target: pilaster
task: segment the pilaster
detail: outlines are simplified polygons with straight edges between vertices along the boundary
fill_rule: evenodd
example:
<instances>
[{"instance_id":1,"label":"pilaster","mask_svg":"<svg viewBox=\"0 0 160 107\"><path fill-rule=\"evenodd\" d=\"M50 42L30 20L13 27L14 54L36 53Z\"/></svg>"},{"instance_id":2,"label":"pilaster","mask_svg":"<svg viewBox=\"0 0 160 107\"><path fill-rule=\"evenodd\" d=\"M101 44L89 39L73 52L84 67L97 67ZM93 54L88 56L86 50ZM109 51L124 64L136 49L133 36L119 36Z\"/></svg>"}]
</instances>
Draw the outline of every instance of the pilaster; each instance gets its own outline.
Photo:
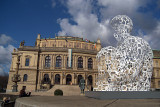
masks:
<instances>
[{"instance_id":1,"label":"pilaster","mask_svg":"<svg viewBox=\"0 0 160 107\"><path fill-rule=\"evenodd\" d=\"M61 72L60 74L60 85L62 85L63 81L63 77Z\"/></svg>"},{"instance_id":2,"label":"pilaster","mask_svg":"<svg viewBox=\"0 0 160 107\"><path fill-rule=\"evenodd\" d=\"M54 70L55 68L55 56L56 58L55 54L53 54L52 61L52 66Z\"/></svg>"}]
</instances>

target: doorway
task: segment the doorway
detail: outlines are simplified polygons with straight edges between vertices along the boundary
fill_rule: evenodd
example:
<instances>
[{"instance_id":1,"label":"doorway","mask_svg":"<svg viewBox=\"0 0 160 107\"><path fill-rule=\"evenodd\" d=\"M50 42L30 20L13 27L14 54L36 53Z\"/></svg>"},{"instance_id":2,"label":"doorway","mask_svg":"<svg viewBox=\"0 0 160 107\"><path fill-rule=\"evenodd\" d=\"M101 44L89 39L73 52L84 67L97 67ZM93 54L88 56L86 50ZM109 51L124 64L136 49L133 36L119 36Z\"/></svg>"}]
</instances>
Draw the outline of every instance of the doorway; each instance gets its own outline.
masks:
<instances>
[{"instance_id":1,"label":"doorway","mask_svg":"<svg viewBox=\"0 0 160 107\"><path fill-rule=\"evenodd\" d=\"M72 77L69 73L66 77L66 85L70 85L72 81Z\"/></svg>"}]
</instances>

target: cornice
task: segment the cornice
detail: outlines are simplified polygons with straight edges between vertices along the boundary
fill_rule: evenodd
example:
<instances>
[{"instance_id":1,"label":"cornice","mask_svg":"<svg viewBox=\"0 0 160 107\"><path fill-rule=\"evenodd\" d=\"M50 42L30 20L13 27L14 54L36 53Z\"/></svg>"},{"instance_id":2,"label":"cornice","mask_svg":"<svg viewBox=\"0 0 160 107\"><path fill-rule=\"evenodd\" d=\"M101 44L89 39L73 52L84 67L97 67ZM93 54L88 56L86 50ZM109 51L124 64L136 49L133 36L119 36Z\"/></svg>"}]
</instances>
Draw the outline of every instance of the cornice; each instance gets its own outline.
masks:
<instances>
[{"instance_id":1,"label":"cornice","mask_svg":"<svg viewBox=\"0 0 160 107\"><path fill-rule=\"evenodd\" d=\"M17 49L20 51L35 51L39 52L37 51L42 52L68 52L68 48L69 49L71 48L59 47L39 47L41 48L37 47L31 47L25 46ZM97 52L99 51L93 50L89 50L83 49L73 48L72 51L74 53L81 53L86 54L97 55Z\"/></svg>"}]
</instances>

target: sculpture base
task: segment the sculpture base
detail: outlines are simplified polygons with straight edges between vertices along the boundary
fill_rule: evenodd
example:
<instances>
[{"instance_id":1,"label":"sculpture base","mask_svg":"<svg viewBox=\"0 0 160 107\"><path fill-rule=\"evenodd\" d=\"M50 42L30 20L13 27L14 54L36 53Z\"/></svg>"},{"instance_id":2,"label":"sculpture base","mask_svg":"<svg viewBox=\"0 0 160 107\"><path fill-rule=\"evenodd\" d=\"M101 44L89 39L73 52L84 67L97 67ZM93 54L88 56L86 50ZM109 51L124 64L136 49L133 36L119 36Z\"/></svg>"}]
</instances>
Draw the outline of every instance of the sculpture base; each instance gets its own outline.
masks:
<instances>
[{"instance_id":1,"label":"sculpture base","mask_svg":"<svg viewBox=\"0 0 160 107\"><path fill-rule=\"evenodd\" d=\"M160 92L158 91L85 91L85 96L88 97L99 99L160 99Z\"/></svg>"},{"instance_id":2,"label":"sculpture base","mask_svg":"<svg viewBox=\"0 0 160 107\"><path fill-rule=\"evenodd\" d=\"M14 85L13 84L12 89L13 87L12 92L18 92L17 87L18 89L18 85Z\"/></svg>"}]
</instances>

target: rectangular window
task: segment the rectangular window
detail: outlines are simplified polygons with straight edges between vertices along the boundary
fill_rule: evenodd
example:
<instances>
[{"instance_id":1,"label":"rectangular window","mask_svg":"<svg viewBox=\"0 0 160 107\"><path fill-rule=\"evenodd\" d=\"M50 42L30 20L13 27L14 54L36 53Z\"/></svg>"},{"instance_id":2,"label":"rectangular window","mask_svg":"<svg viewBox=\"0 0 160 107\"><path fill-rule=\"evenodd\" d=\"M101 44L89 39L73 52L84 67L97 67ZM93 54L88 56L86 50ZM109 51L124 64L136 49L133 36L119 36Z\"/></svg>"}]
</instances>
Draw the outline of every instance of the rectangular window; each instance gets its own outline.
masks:
<instances>
[{"instance_id":1,"label":"rectangular window","mask_svg":"<svg viewBox=\"0 0 160 107\"><path fill-rule=\"evenodd\" d=\"M29 66L29 58L26 58L25 65L25 66Z\"/></svg>"}]
</instances>

